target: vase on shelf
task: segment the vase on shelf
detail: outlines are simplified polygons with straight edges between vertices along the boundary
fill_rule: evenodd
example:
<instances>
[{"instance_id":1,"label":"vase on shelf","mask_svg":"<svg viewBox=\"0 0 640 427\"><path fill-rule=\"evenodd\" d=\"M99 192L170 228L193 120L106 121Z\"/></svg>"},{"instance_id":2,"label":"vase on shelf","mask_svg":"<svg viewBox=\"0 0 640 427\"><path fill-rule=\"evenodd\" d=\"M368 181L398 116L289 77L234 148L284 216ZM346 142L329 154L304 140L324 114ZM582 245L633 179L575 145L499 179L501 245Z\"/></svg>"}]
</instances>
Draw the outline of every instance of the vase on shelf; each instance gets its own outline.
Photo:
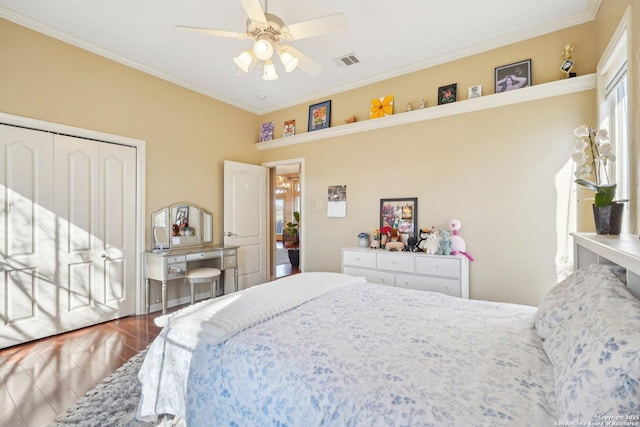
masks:
<instances>
[{"instance_id":1,"label":"vase on shelf","mask_svg":"<svg viewBox=\"0 0 640 427\"><path fill-rule=\"evenodd\" d=\"M619 202L614 202L607 206L599 207L593 205L594 218L597 235L598 234L620 235L621 230L623 210L624 204Z\"/></svg>"}]
</instances>

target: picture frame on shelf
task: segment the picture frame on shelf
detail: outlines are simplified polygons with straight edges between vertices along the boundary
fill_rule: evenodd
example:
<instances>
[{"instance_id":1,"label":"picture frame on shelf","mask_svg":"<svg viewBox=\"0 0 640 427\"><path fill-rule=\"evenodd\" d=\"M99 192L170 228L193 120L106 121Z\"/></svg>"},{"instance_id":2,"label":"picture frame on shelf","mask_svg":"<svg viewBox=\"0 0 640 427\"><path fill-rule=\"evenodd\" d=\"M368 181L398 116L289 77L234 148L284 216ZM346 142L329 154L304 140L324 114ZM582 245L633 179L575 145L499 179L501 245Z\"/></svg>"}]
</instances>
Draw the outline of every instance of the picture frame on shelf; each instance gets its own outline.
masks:
<instances>
[{"instance_id":1,"label":"picture frame on shelf","mask_svg":"<svg viewBox=\"0 0 640 427\"><path fill-rule=\"evenodd\" d=\"M309 132L322 129L330 128L331 110L331 99L323 102L311 105L309 108L308 125L308 130Z\"/></svg>"},{"instance_id":2,"label":"picture frame on shelf","mask_svg":"<svg viewBox=\"0 0 640 427\"><path fill-rule=\"evenodd\" d=\"M482 96L482 85L475 85L468 88L468 99L470 99L477 98Z\"/></svg>"},{"instance_id":3,"label":"picture frame on shelf","mask_svg":"<svg viewBox=\"0 0 640 427\"><path fill-rule=\"evenodd\" d=\"M266 122L261 125L261 129L259 138L259 142L264 142L273 140L274 122Z\"/></svg>"},{"instance_id":4,"label":"picture frame on shelf","mask_svg":"<svg viewBox=\"0 0 640 427\"><path fill-rule=\"evenodd\" d=\"M532 82L531 63L531 58L523 61L513 63L495 68L495 93L499 93L531 86Z\"/></svg>"},{"instance_id":5,"label":"picture frame on shelf","mask_svg":"<svg viewBox=\"0 0 640 427\"><path fill-rule=\"evenodd\" d=\"M288 120L284 122L283 131L283 138L289 137L295 135L295 121L293 118L292 120Z\"/></svg>"},{"instance_id":6,"label":"picture frame on shelf","mask_svg":"<svg viewBox=\"0 0 640 427\"><path fill-rule=\"evenodd\" d=\"M380 228L386 227L397 228L401 234L403 242L407 244L409 237L417 238L417 218L418 200L413 196L408 198L386 198L380 199L380 208L379 212L380 224Z\"/></svg>"},{"instance_id":7,"label":"picture frame on shelf","mask_svg":"<svg viewBox=\"0 0 640 427\"><path fill-rule=\"evenodd\" d=\"M457 83L444 86L438 88L438 105L446 104L456 102L457 98Z\"/></svg>"}]
</instances>

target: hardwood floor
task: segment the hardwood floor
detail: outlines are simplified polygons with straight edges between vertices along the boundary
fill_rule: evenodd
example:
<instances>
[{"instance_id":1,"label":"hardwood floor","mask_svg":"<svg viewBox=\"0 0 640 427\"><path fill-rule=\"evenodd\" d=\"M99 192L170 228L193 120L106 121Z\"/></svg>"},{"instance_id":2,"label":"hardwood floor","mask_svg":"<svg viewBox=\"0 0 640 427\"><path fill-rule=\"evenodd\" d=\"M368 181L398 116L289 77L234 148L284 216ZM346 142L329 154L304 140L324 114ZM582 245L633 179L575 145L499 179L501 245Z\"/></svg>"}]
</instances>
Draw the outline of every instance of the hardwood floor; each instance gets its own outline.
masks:
<instances>
[{"instance_id":1,"label":"hardwood floor","mask_svg":"<svg viewBox=\"0 0 640 427\"><path fill-rule=\"evenodd\" d=\"M149 315L131 316L5 349L0 349L0 426L21 427L44 427L52 423L57 414L62 413L77 400L107 377L126 361L145 348L156 337L160 330L152 321L162 313L158 312ZM277 265L277 277L282 277L300 272L299 268L287 264ZM169 311L174 311L182 307L175 307Z\"/></svg>"},{"instance_id":2,"label":"hardwood floor","mask_svg":"<svg viewBox=\"0 0 640 427\"><path fill-rule=\"evenodd\" d=\"M0 350L0 426L22 427L47 426L53 421L56 415L63 412L80 397L93 388L130 358L145 348L156 337L160 330L152 321L160 312L148 315L132 316L21 345Z\"/></svg>"}]
</instances>

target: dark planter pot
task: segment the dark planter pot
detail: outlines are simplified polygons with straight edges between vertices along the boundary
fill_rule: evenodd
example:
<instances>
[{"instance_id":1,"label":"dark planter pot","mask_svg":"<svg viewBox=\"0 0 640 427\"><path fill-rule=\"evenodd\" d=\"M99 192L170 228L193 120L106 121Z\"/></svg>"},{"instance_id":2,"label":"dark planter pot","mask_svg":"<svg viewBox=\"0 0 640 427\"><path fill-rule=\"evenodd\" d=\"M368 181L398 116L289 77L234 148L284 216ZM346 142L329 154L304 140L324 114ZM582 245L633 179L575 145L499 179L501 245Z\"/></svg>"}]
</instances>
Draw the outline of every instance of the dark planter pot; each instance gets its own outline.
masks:
<instances>
[{"instance_id":1,"label":"dark planter pot","mask_svg":"<svg viewBox=\"0 0 640 427\"><path fill-rule=\"evenodd\" d=\"M290 262L293 267L298 267L299 265L299 249L288 249L288 254Z\"/></svg>"},{"instance_id":2,"label":"dark planter pot","mask_svg":"<svg viewBox=\"0 0 640 427\"><path fill-rule=\"evenodd\" d=\"M615 202L605 207L598 207L594 205L593 206L595 225L597 234L602 234L619 235L621 230L623 210L624 204L622 203Z\"/></svg>"}]
</instances>

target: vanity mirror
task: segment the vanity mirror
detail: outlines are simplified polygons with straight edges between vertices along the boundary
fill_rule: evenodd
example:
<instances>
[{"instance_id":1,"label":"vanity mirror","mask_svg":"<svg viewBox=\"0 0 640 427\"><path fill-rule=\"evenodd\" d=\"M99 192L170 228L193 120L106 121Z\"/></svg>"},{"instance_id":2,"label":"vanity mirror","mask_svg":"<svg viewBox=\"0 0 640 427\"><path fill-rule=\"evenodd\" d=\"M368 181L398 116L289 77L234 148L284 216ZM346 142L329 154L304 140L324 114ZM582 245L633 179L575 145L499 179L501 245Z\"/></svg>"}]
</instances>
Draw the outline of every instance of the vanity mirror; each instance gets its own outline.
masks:
<instances>
[{"instance_id":1,"label":"vanity mirror","mask_svg":"<svg viewBox=\"0 0 640 427\"><path fill-rule=\"evenodd\" d=\"M151 245L153 250L159 250L208 244L213 243L213 217L211 213L197 205L188 203L178 203L152 213L151 218L152 240Z\"/></svg>"}]
</instances>

